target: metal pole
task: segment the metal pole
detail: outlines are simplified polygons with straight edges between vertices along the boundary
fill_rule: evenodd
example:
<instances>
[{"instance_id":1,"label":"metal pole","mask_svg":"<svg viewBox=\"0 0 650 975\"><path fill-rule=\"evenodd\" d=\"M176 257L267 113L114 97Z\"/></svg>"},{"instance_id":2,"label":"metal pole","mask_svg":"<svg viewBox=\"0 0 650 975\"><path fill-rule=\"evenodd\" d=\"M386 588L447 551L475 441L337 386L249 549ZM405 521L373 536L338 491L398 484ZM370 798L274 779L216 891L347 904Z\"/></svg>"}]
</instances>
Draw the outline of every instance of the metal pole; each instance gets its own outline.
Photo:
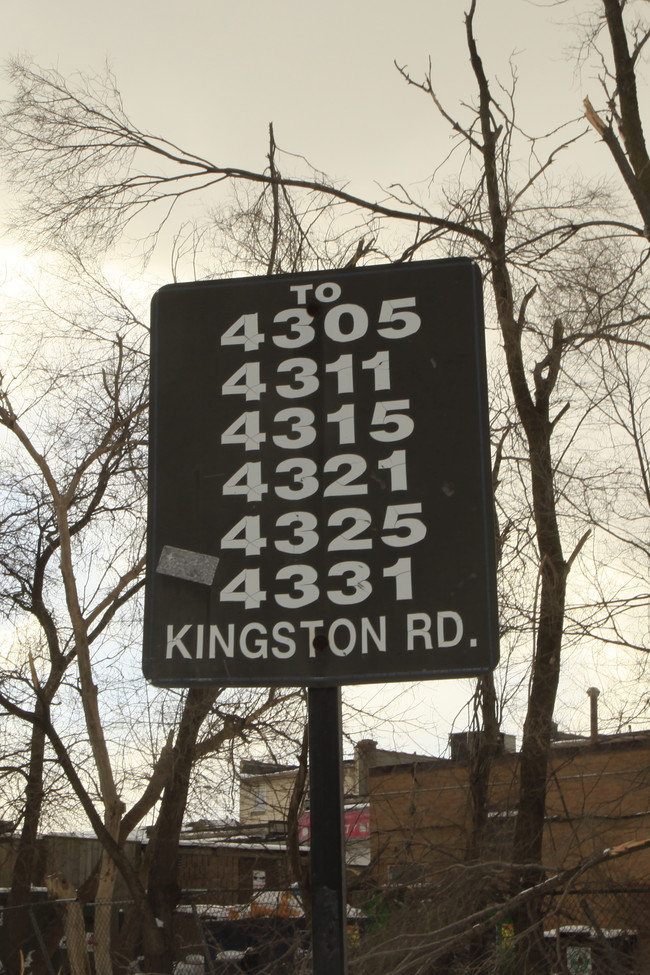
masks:
<instances>
[{"instance_id":1,"label":"metal pole","mask_svg":"<svg viewBox=\"0 0 650 975\"><path fill-rule=\"evenodd\" d=\"M315 687L308 690L310 801L312 923L313 975L344 975L347 971L346 916L343 793L341 694L340 687Z\"/></svg>"},{"instance_id":2,"label":"metal pole","mask_svg":"<svg viewBox=\"0 0 650 975\"><path fill-rule=\"evenodd\" d=\"M48 975L55 975L54 969L48 952L41 932L32 907L30 904L29 910L29 914L32 926L47 969Z\"/></svg>"}]
</instances>

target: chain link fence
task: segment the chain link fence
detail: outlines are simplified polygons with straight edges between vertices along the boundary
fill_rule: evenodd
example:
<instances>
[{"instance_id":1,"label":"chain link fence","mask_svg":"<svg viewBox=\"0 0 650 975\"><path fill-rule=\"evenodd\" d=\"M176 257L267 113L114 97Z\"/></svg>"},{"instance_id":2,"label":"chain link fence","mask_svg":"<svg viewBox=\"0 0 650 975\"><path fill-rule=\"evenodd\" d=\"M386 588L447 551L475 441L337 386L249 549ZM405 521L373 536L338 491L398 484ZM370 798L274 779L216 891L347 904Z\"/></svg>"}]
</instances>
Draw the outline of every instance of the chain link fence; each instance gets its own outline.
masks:
<instances>
[{"instance_id":1,"label":"chain link fence","mask_svg":"<svg viewBox=\"0 0 650 975\"><path fill-rule=\"evenodd\" d=\"M627 975L631 973L650 973L650 886L575 888L551 898L549 904L549 915L553 925L544 932L553 963L553 971L570 975Z\"/></svg>"},{"instance_id":2,"label":"chain link fence","mask_svg":"<svg viewBox=\"0 0 650 975\"><path fill-rule=\"evenodd\" d=\"M444 890L423 886L379 891L367 906L365 923L358 948L352 952L351 971L356 975L520 975L525 971L534 971L536 975L650 975L650 886L588 886L569 888L545 896L539 914L522 911L516 916L505 911L506 897L479 896L472 901L471 910L482 913L464 921L469 913L465 890L460 898L450 885Z\"/></svg>"},{"instance_id":3,"label":"chain link fence","mask_svg":"<svg viewBox=\"0 0 650 975\"><path fill-rule=\"evenodd\" d=\"M476 937L471 925L451 941L441 938L441 916L426 888L376 889L361 908L351 908L348 917L350 975L517 975L522 970L514 919L507 915ZM245 971L259 975L304 975L311 972L309 930L298 898L290 892L262 890L246 904L238 904L231 891L195 891L191 899L177 907L174 917L173 969L176 975L239 975ZM133 905L125 901L105 905L49 900L37 894L27 908L0 908L0 972L10 975L30 975L95 975L97 951L106 946L115 975L136 975L144 969L141 943L133 938ZM648 975L650 971L650 886L608 887L584 887L557 892L545 900L543 929L537 930L546 975ZM20 927L19 916L28 918L28 933L19 967L7 965L13 938Z\"/></svg>"},{"instance_id":4,"label":"chain link fence","mask_svg":"<svg viewBox=\"0 0 650 975\"><path fill-rule=\"evenodd\" d=\"M279 975L311 971L307 927L301 905L291 891L260 891L246 904L237 903L234 891L197 891L190 902L180 904L174 913L172 963L174 975L238 975L242 972ZM83 905L77 900L49 900L37 893L32 902L24 907L0 907L0 972L4 975L92 975L97 971L96 954L107 949L114 973L134 975L144 970L143 950L137 923L132 924L138 913L132 902L122 901L106 904L91 903ZM27 932L21 939L21 954L10 961L17 933L27 919Z\"/></svg>"}]
</instances>

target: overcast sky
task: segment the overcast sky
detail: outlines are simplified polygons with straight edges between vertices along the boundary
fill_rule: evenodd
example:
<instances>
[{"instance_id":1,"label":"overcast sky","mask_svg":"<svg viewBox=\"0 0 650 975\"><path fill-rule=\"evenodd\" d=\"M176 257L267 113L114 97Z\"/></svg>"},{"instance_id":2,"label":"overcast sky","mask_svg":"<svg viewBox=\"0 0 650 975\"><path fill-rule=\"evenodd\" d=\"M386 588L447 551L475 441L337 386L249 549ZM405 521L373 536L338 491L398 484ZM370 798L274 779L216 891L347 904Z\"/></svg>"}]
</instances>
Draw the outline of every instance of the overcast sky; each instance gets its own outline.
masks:
<instances>
[{"instance_id":1,"label":"overcast sky","mask_svg":"<svg viewBox=\"0 0 650 975\"><path fill-rule=\"evenodd\" d=\"M473 94L464 31L465 0L331 0L325 5L296 0L253 0L115 1L105 5L69 0L15 4L3 27L2 47L5 58L27 54L43 67L55 67L67 75L75 71L101 74L107 62L114 72L128 114L140 126L223 162L257 166L264 164L268 123L273 121L280 146L303 154L332 177L409 183L430 174L430 159L448 133L426 96L409 87L397 74L395 60L420 80L431 57L434 85L451 110ZM487 68L509 83L508 59L514 54L529 129L557 125L559 105L563 119L580 114L582 91L567 53L584 0L558 6L553 0L479 0L475 27Z\"/></svg>"},{"instance_id":2,"label":"overcast sky","mask_svg":"<svg viewBox=\"0 0 650 975\"><path fill-rule=\"evenodd\" d=\"M177 0L118 0L102 5L79 0L34 0L14 5L4 19L1 44L4 59L26 55L43 67L55 67L65 75L80 72L100 75L109 64L121 92L126 113L137 125L222 164L264 169L269 121L282 148L302 154L333 178L350 179L355 190L369 192L373 182L407 184L427 179L449 143L449 131L426 95L408 86L395 70L395 60L419 80L431 64L433 83L450 112L474 96L463 27L467 0L334 0L322 5L303 0ZM487 72L510 84L509 59L513 56L519 78L521 124L538 134L580 114L584 95L599 96L596 76L579 78L569 50L576 42L576 25L590 5L588 0L573 0L559 5L553 0L479 0L475 28ZM468 691L446 683L427 688L410 710L424 731L413 738L414 748L436 748L424 727L445 728ZM605 149L592 140L589 160L608 165ZM2 76L0 95L10 97L7 78ZM583 725L588 728L588 702L585 695Z\"/></svg>"}]
</instances>

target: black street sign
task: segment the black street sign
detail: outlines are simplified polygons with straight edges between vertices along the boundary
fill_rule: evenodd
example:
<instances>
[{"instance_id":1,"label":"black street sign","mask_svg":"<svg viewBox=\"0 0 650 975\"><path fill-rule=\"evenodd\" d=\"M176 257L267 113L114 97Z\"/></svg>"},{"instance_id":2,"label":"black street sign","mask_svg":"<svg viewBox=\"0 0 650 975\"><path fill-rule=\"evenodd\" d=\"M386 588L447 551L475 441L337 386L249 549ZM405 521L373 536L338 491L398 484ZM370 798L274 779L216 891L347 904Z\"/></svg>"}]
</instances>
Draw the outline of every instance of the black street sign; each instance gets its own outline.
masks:
<instances>
[{"instance_id":1,"label":"black street sign","mask_svg":"<svg viewBox=\"0 0 650 975\"><path fill-rule=\"evenodd\" d=\"M174 285L162 288L153 299L148 568L145 615L144 674L156 685L184 686L206 682L224 685L341 684L475 675L493 669L499 657L481 281L477 267L464 259Z\"/></svg>"}]
</instances>

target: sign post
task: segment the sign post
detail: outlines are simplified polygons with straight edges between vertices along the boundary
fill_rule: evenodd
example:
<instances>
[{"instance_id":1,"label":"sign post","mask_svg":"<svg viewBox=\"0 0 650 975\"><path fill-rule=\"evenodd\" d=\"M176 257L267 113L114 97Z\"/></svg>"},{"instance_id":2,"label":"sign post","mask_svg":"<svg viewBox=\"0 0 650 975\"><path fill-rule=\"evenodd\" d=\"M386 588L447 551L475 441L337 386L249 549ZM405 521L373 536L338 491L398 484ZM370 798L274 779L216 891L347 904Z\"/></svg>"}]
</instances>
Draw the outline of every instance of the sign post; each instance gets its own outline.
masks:
<instances>
[{"instance_id":1,"label":"sign post","mask_svg":"<svg viewBox=\"0 0 650 975\"><path fill-rule=\"evenodd\" d=\"M310 822L311 842L310 847L312 926L313 975L343 975L347 970L347 918L343 810L342 721L340 687L310 687L308 694L310 793Z\"/></svg>"},{"instance_id":2,"label":"sign post","mask_svg":"<svg viewBox=\"0 0 650 975\"><path fill-rule=\"evenodd\" d=\"M461 259L173 285L160 289L153 300L148 554L143 665L145 676L158 686L189 687L202 682L228 686L308 685L309 702L315 974L345 971L345 919L340 709L341 684L471 676L491 671L499 660L489 438L480 270Z\"/></svg>"}]
</instances>

